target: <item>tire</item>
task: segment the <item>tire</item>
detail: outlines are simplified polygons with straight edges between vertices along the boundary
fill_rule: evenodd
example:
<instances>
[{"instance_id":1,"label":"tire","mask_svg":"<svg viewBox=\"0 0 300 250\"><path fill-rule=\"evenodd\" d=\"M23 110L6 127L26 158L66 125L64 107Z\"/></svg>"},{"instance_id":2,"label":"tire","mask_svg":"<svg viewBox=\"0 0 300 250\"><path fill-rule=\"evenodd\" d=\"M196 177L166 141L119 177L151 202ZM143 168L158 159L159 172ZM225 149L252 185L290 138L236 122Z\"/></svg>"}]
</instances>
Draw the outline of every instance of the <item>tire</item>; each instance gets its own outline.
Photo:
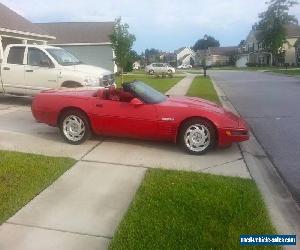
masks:
<instances>
[{"instance_id":1,"label":"tire","mask_svg":"<svg viewBox=\"0 0 300 250\"><path fill-rule=\"evenodd\" d=\"M172 74L173 73L172 70L168 70L168 74Z\"/></svg>"},{"instance_id":2,"label":"tire","mask_svg":"<svg viewBox=\"0 0 300 250\"><path fill-rule=\"evenodd\" d=\"M77 82L71 81L66 81L68 82L64 82L61 86L61 87L72 88L82 87L82 84L81 84Z\"/></svg>"},{"instance_id":3,"label":"tire","mask_svg":"<svg viewBox=\"0 0 300 250\"><path fill-rule=\"evenodd\" d=\"M73 110L68 110L64 112L63 113L60 117L59 122L59 126L61 134L65 141L69 143L74 145L78 145L89 139L91 135L91 131L89 121L85 113L79 110L71 109ZM73 129L74 131L71 130Z\"/></svg>"},{"instance_id":4,"label":"tire","mask_svg":"<svg viewBox=\"0 0 300 250\"><path fill-rule=\"evenodd\" d=\"M154 74L154 70L149 70L149 74L152 75Z\"/></svg>"},{"instance_id":5,"label":"tire","mask_svg":"<svg viewBox=\"0 0 300 250\"><path fill-rule=\"evenodd\" d=\"M191 154L198 155L204 154L209 150L215 146L216 142L216 132L214 127L209 121L199 118L194 118L196 119L191 119L185 122L182 126L180 130L179 139L180 146L186 151Z\"/></svg>"}]
</instances>

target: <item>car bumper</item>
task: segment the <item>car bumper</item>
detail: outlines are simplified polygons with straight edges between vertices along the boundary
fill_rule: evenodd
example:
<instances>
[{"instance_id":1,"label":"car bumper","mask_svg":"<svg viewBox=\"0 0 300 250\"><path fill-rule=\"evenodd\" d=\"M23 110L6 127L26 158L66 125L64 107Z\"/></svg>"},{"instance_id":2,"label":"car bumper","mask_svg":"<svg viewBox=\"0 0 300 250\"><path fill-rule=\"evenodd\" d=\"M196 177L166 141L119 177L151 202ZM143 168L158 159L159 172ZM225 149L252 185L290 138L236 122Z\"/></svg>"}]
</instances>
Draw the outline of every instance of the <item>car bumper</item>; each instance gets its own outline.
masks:
<instances>
[{"instance_id":1,"label":"car bumper","mask_svg":"<svg viewBox=\"0 0 300 250\"><path fill-rule=\"evenodd\" d=\"M234 142L240 142L249 140L249 129L246 123L246 122L241 119L238 123L238 127L234 128L223 128L219 129L218 134L219 135L218 146L223 147L223 146L227 146L233 143Z\"/></svg>"}]
</instances>

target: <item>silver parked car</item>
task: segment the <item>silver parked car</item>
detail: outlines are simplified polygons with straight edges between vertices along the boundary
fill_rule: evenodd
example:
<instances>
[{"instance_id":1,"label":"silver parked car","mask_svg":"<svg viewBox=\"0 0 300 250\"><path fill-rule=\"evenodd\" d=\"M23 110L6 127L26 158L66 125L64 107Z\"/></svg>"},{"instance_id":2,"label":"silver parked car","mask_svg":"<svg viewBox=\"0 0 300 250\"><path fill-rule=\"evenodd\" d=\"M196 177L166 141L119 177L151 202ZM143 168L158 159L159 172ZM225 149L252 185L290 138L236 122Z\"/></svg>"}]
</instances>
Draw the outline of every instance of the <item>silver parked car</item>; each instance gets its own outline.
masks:
<instances>
[{"instance_id":1,"label":"silver parked car","mask_svg":"<svg viewBox=\"0 0 300 250\"><path fill-rule=\"evenodd\" d=\"M171 74L175 73L175 68L174 68L169 65L165 63L153 63L149 65L148 64L145 68L145 71L150 74L161 74L165 73L166 74Z\"/></svg>"}]
</instances>

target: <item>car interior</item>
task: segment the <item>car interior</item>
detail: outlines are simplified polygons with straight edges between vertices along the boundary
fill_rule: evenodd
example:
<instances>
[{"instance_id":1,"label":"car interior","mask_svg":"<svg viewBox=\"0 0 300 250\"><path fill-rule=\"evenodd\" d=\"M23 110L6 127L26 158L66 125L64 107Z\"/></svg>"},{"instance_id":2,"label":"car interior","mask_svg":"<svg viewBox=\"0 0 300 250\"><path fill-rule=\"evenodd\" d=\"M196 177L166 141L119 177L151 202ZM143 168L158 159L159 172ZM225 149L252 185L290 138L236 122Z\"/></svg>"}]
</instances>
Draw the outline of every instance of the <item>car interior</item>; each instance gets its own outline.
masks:
<instances>
[{"instance_id":1,"label":"car interior","mask_svg":"<svg viewBox=\"0 0 300 250\"><path fill-rule=\"evenodd\" d=\"M134 97L132 94L126 91L122 88L116 88L115 86L111 86L108 88L103 90L99 90L97 93L97 96L106 100L109 100L123 102L130 102Z\"/></svg>"}]
</instances>

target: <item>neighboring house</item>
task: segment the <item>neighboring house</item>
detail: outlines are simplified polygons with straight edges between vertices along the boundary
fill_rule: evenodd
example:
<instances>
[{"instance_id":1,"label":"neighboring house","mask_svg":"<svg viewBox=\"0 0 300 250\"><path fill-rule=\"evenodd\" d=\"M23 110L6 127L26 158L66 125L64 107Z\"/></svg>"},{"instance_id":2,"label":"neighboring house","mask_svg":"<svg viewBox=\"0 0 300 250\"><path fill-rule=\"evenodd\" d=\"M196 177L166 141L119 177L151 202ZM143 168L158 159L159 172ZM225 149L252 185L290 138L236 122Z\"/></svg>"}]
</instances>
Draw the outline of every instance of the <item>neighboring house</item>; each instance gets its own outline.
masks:
<instances>
[{"instance_id":1,"label":"neighboring house","mask_svg":"<svg viewBox=\"0 0 300 250\"><path fill-rule=\"evenodd\" d=\"M209 66L215 66L219 65L222 66L231 64L232 58L237 55L238 51L238 47L236 46L231 46L227 47L210 47L206 50L198 50L196 53L196 64L201 66L204 59L206 60L206 65Z\"/></svg>"},{"instance_id":2,"label":"neighboring house","mask_svg":"<svg viewBox=\"0 0 300 250\"><path fill-rule=\"evenodd\" d=\"M114 22L60 22L56 23L42 23L36 24L41 28L56 37L56 39L48 43L51 45L58 46L63 48L67 50L74 55L83 62L87 64L98 66L108 69L114 72L117 72L117 67L114 62L114 54L109 37L110 34L112 34L114 27Z\"/></svg>"},{"instance_id":3,"label":"neighboring house","mask_svg":"<svg viewBox=\"0 0 300 250\"><path fill-rule=\"evenodd\" d=\"M262 32L259 30L252 30L247 37L244 45L239 49L239 53L238 58L236 62L236 67L244 67L248 64L246 63L253 64L268 65L272 65L274 60L273 56L267 49L264 44L262 40ZM283 45L282 50L285 51L284 58L282 58L282 63L288 63L289 65L293 65L297 64L297 55L295 46L297 41L300 36L300 26L294 24L286 25L286 41Z\"/></svg>"},{"instance_id":4,"label":"neighboring house","mask_svg":"<svg viewBox=\"0 0 300 250\"><path fill-rule=\"evenodd\" d=\"M187 64L189 65L191 61L191 57L195 62L195 54L196 54L191 48L185 47L183 47L179 49L174 51L174 52L176 55L177 64L178 66L183 64Z\"/></svg>"},{"instance_id":5,"label":"neighboring house","mask_svg":"<svg viewBox=\"0 0 300 250\"><path fill-rule=\"evenodd\" d=\"M162 54L160 56L160 61L166 63L170 64L171 66L176 67L177 63L177 55L175 53L169 52L162 52Z\"/></svg>"},{"instance_id":6,"label":"neighboring house","mask_svg":"<svg viewBox=\"0 0 300 250\"><path fill-rule=\"evenodd\" d=\"M0 62L3 57L3 52L8 44L34 44L32 43L41 44L45 44L49 41L55 39L54 35L49 35L49 33L43 30L39 27L18 14L4 5L0 3Z\"/></svg>"},{"instance_id":7,"label":"neighboring house","mask_svg":"<svg viewBox=\"0 0 300 250\"><path fill-rule=\"evenodd\" d=\"M299 37L296 43L295 42L296 57L296 64L299 65L300 65L300 39Z\"/></svg>"},{"instance_id":8,"label":"neighboring house","mask_svg":"<svg viewBox=\"0 0 300 250\"><path fill-rule=\"evenodd\" d=\"M135 61L133 64L133 69L136 70L140 69L141 67L141 65L139 61Z\"/></svg>"},{"instance_id":9,"label":"neighboring house","mask_svg":"<svg viewBox=\"0 0 300 250\"><path fill-rule=\"evenodd\" d=\"M232 58L233 57L237 55L238 51L238 46L230 46L226 47L211 47L208 49L210 58L212 65L227 65L231 64Z\"/></svg>"}]
</instances>

